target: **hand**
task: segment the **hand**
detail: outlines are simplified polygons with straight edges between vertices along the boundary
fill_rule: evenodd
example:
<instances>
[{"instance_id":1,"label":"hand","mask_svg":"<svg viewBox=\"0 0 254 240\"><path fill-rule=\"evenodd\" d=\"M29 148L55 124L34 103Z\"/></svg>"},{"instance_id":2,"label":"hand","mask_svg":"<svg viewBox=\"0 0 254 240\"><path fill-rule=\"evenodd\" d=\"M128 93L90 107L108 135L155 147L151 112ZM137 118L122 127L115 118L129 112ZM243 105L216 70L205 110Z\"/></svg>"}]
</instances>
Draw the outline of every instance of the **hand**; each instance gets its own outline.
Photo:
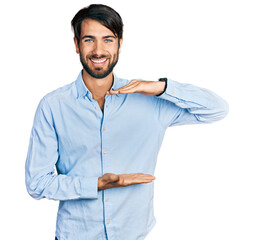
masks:
<instances>
[{"instance_id":1,"label":"hand","mask_svg":"<svg viewBox=\"0 0 254 240\"><path fill-rule=\"evenodd\" d=\"M147 96L153 96L162 93L165 87L165 82L163 81L148 81L132 80L131 82L124 86L120 88L113 90L108 90L106 94L110 95L119 94L138 93L140 93Z\"/></svg>"},{"instance_id":2,"label":"hand","mask_svg":"<svg viewBox=\"0 0 254 240\"><path fill-rule=\"evenodd\" d=\"M135 184L146 183L153 182L151 181L155 179L155 177L149 174L140 173L126 174L121 174L117 175L112 173L107 173L103 175L104 176L98 178L98 190L108 189L109 188L124 187Z\"/></svg>"}]
</instances>

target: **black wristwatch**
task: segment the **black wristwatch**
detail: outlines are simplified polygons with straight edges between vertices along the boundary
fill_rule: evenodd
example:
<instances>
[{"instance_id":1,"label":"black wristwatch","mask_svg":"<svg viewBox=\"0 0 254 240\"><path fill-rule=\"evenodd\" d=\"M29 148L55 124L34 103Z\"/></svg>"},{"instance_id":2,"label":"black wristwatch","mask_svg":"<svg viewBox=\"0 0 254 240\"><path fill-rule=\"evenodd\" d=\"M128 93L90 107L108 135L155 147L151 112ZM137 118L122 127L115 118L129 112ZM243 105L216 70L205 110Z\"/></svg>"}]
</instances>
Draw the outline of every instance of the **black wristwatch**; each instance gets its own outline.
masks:
<instances>
[{"instance_id":1,"label":"black wristwatch","mask_svg":"<svg viewBox=\"0 0 254 240\"><path fill-rule=\"evenodd\" d=\"M165 91L167 87L167 78L159 78L159 81L164 81L165 82L165 86L163 92L155 96L159 96L162 95Z\"/></svg>"}]
</instances>

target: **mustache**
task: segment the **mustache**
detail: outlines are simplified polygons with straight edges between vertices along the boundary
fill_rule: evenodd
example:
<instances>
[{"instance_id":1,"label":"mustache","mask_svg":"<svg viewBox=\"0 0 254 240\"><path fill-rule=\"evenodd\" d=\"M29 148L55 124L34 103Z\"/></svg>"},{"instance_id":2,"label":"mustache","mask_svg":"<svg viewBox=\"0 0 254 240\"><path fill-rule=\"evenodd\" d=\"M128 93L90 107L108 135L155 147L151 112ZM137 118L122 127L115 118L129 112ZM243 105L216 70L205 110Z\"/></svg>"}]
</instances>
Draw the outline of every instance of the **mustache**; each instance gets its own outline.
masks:
<instances>
[{"instance_id":1,"label":"mustache","mask_svg":"<svg viewBox=\"0 0 254 240\"><path fill-rule=\"evenodd\" d=\"M99 59L104 58L109 58L109 56L107 55L101 55L93 54L91 55L87 55L87 58Z\"/></svg>"}]
</instances>

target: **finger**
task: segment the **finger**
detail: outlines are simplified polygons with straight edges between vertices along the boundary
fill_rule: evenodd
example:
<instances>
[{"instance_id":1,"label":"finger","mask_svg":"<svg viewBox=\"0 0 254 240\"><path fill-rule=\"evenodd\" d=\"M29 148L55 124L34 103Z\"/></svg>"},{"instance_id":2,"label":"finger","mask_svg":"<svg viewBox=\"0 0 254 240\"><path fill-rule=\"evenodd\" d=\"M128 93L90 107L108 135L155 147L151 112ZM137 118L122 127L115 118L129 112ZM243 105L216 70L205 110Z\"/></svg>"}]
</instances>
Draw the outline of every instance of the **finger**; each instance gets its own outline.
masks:
<instances>
[{"instance_id":1,"label":"finger","mask_svg":"<svg viewBox=\"0 0 254 240\"><path fill-rule=\"evenodd\" d=\"M139 91L138 84L134 84L136 85L133 85L127 88L121 89L118 91L120 95L121 94L135 93Z\"/></svg>"},{"instance_id":2,"label":"finger","mask_svg":"<svg viewBox=\"0 0 254 240\"><path fill-rule=\"evenodd\" d=\"M116 182L112 182L105 185L105 188L110 188L121 187L125 187L131 185L146 183L149 183L153 181L153 179L139 179L141 178L137 179L137 178L135 179L125 179L121 181L120 180Z\"/></svg>"},{"instance_id":3,"label":"finger","mask_svg":"<svg viewBox=\"0 0 254 240\"><path fill-rule=\"evenodd\" d=\"M141 83L134 81L136 82L134 82L130 84L128 84L116 90L121 91L131 89L139 85Z\"/></svg>"},{"instance_id":4,"label":"finger","mask_svg":"<svg viewBox=\"0 0 254 240\"><path fill-rule=\"evenodd\" d=\"M149 179L153 180L156 179L155 176L154 176L148 175L150 176L142 176L141 179Z\"/></svg>"},{"instance_id":5,"label":"finger","mask_svg":"<svg viewBox=\"0 0 254 240\"><path fill-rule=\"evenodd\" d=\"M144 181L148 180L148 181L152 180L150 181L157 179L153 176L141 176L134 178L141 181L145 180Z\"/></svg>"},{"instance_id":6,"label":"finger","mask_svg":"<svg viewBox=\"0 0 254 240\"><path fill-rule=\"evenodd\" d=\"M137 175L141 177L154 179L156 178L153 176L154 175L141 173L136 173L133 175Z\"/></svg>"},{"instance_id":7,"label":"finger","mask_svg":"<svg viewBox=\"0 0 254 240\"><path fill-rule=\"evenodd\" d=\"M114 183L109 183L105 185L104 188L106 189L110 188L123 187L121 185Z\"/></svg>"},{"instance_id":8,"label":"finger","mask_svg":"<svg viewBox=\"0 0 254 240\"><path fill-rule=\"evenodd\" d=\"M130 175L126 175L122 176L124 180L124 182L128 182L130 184L144 183L151 182L156 179L155 178L155 177L149 174L128 174Z\"/></svg>"},{"instance_id":9,"label":"finger","mask_svg":"<svg viewBox=\"0 0 254 240\"><path fill-rule=\"evenodd\" d=\"M108 95L114 95L118 94L118 91L110 90L105 93Z\"/></svg>"},{"instance_id":10,"label":"finger","mask_svg":"<svg viewBox=\"0 0 254 240\"><path fill-rule=\"evenodd\" d=\"M118 90L117 91L124 88L127 88L132 85L136 83L136 81L132 81L127 84L117 89L112 90L110 91L115 91Z\"/></svg>"},{"instance_id":11,"label":"finger","mask_svg":"<svg viewBox=\"0 0 254 240\"><path fill-rule=\"evenodd\" d=\"M138 183L149 183L153 181L152 179L143 179L143 180Z\"/></svg>"},{"instance_id":12,"label":"finger","mask_svg":"<svg viewBox=\"0 0 254 240\"><path fill-rule=\"evenodd\" d=\"M137 83L139 81L133 80L132 80L127 84L125 85L120 88L119 89L128 87L132 85Z\"/></svg>"},{"instance_id":13,"label":"finger","mask_svg":"<svg viewBox=\"0 0 254 240\"><path fill-rule=\"evenodd\" d=\"M131 181L127 184L129 185L140 184L145 183L149 183L153 181L152 179L136 179L135 181Z\"/></svg>"},{"instance_id":14,"label":"finger","mask_svg":"<svg viewBox=\"0 0 254 240\"><path fill-rule=\"evenodd\" d=\"M131 82L115 90L129 89L127 88L129 88L135 85L139 84L139 82L137 81L131 81Z\"/></svg>"},{"instance_id":15,"label":"finger","mask_svg":"<svg viewBox=\"0 0 254 240\"><path fill-rule=\"evenodd\" d=\"M139 84L139 82L133 81L130 82L130 83L120 88L113 90L111 90L107 91L107 94L113 94L111 95L115 94L124 93L122 92L127 93L132 93L130 92L124 92L125 90L132 89L134 87Z\"/></svg>"},{"instance_id":16,"label":"finger","mask_svg":"<svg viewBox=\"0 0 254 240\"><path fill-rule=\"evenodd\" d=\"M119 180L119 176L115 174L111 173L107 173L105 174L104 174L102 178L103 182L110 183L111 182L115 182Z\"/></svg>"}]
</instances>

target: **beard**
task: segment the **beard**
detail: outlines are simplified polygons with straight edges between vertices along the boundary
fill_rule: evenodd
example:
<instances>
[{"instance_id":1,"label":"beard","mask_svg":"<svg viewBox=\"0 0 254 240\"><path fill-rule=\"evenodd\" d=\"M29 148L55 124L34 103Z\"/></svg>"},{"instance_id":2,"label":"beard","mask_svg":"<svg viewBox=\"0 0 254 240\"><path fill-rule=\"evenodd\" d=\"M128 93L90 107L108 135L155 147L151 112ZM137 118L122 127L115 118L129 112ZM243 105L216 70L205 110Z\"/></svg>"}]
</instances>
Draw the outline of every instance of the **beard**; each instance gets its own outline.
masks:
<instances>
[{"instance_id":1,"label":"beard","mask_svg":"<svg viewBox=\"0 0 254 240\"><path fill-rule=\"evenodd\" d=\"M80 60L83 67L88 74L94 78L101 79L107 77L113 70L118 61L119 55L119 48L117 51L117 54L115 54L113 60L107 67L108 68L104 70L103 71L101 67L95 68L95 70L94 70L89 67L82 54L80 50ZM109 61L109 60L108 56L104 55L99 56L97 55L88 55L87 58L89 62L90 60L88 59L92 58L96 59L105 58L107 57L108 59L107 61Z\"/></svg>"}]
</instances>

